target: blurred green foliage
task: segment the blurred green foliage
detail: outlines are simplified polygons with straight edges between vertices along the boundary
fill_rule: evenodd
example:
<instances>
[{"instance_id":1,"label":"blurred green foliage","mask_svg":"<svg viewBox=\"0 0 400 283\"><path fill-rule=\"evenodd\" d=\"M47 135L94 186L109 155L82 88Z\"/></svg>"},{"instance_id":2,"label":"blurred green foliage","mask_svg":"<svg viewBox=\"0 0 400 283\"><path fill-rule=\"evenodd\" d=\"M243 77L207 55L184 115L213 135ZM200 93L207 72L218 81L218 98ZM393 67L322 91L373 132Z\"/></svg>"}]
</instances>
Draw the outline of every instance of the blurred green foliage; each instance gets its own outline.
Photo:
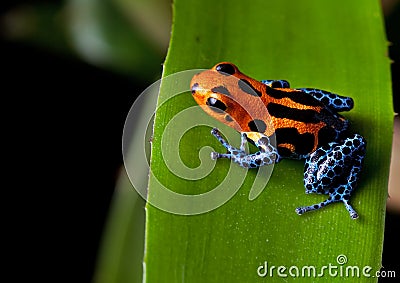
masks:
<instances>
[{"instance_id":1,"label":"blurred green foliage","mask_svg":"<svg viewBox=\"0 0 400 283\"><path fill-rule=\"evenodd\" d=\"M1 28L3 37L9 40L20 41L36 45L43 49L58 52L68 56L76 56L89 63L102 68L136 77L145 81L149 81L160 76L162 63L166 53L169 37L169 32L171 24L170 0L137 0L133 1L123 0L69 0L64 2L19 5L1 17Z\"/></svg>"}]
</instances>

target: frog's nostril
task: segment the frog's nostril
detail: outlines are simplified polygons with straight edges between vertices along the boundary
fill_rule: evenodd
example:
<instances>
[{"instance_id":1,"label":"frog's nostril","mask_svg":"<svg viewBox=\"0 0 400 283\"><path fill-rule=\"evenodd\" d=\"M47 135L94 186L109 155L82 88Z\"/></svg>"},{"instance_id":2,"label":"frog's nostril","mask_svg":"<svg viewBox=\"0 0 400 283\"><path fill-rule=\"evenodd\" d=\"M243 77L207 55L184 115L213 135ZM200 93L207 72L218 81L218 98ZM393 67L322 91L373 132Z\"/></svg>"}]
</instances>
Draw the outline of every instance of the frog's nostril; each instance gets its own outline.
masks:
<instances>
[{"instance_id":1,"label":"frog's nostril","mask_svg":"<svg viewBox=\"0 0 400 283\"><path fill-rule=\"evenodd\" d=\"M192 85L191 92L193 94L195 94L198 89L199 84L197 83L196 83Z\"/></svg>"}]
</instances>

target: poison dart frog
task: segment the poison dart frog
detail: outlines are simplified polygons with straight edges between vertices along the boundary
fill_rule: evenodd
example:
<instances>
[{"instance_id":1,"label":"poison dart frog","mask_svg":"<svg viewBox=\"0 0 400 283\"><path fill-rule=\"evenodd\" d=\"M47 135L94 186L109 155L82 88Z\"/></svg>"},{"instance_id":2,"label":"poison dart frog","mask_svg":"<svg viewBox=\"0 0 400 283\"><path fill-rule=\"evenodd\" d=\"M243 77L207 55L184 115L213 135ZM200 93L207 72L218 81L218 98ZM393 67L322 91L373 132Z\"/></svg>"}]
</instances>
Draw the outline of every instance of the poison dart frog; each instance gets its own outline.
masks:
<instances>
[{"instance_id":1,"label":"poison dart frog","mask_svg":"<svg viewBox=\"0 0 400 283\"><path fill-rule=\"evenodd\" d=\"M297 214L301 215L306 212L316 210L335 202L343 202L352 219L358 219L358 214L349 203L349 199L359 180L366 151L366 139L359 134L349 133L349 122L337 112L352 110L354 104L352 98L338 95L327 91L310 88L290 88L289 82L282 80L268 80L258 81L245 75L232 63L222 62L210 69L197 74L192 78L190 86L193 97L205 112L241 133L241 148L235 148L224 139L217 128L212 129L212 133L227 150L227 153L211 152L211 159L228 158L245 168L253 168L278 162L283 158L298 159L305 159L304 178L305 192L329 195L326 200L313 205L299 207L295 210ZM260 150L255 153L245 153L245 146L247 141L252 143ZM276 138L276 146L271 142Z\"/></svg>"}]
</instances>

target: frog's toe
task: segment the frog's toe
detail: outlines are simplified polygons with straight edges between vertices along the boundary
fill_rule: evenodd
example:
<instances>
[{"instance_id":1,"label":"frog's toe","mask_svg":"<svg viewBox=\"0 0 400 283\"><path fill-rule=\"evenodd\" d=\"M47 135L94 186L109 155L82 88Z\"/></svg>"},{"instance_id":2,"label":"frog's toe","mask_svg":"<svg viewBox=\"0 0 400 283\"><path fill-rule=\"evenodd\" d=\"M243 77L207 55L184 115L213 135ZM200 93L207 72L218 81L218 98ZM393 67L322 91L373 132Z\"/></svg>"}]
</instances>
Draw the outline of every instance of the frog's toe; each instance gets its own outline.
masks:
<instances>
[{"instance_id":1,"label":"frog's toe","mask_svg":"<svg viewBox=\"0 0 400 283\"><path fill-rule=\"evenodd\" d=\"M211 134L215 136L219 136L220 134L219 130L217 129L219 128L214 128L211 130Z\"/></svg>"},{"instance_id":2,"label":"frog's toe","mask_svg":"<svg viewBox=\"0 0 400 283\"><path fill-rule=\"evenodd\" d=\"M359 216L358 215L355 211L354 213L352 213L351 212L350 217L355 220L356 218L357 220Z\"/></svg>"},{"instance_id":3,"label":"frog's toe","mask_svg":"<svg viewBox=\"0 0 400 283\"><path fill-rule=\"evenodd\" d=\"M218 159L220 154L216 152L211 152L210 156L212 160L214 160Z\"/></svg>"},{"instance_id":4,"label":"frog's toe","mask_svg":"<svg viewBox=\"0 0 400 283\"><path fill-rule=\"evenodd\" d=\"M356 219L360 216L358 214L354 209L348 202L348 200L344 199L342 199L343 202L346 208L350 215L351 219Z\"/></svg>"},{"instance_id":5,"label":"frog's toe","mask_svg":"<svg viewBox=\"0 0 400 283\"><path fill-rule=\"evenodd\" d=\"M295 210L298 215L301 215L307 212L317 210L324 207L329 204L335 201L330 198L328 198L328 199L320 203L308 206L304 206L296 208L296 210Z\"/></svg>"},{"instance_id":6,"label":"frog's toe","mask_svg":"<svg viewBox=\"0 0 400 283\"><path fill-rule=\"evenodd\" d=\"M305 213L306 211L305 207L299 207L295 209L295 212L299 215L301 215Z\"/></svg>"},{"instance_id":7,"label":"frog's toe","mask_svg":"<svg viewBox=\"0 0 400 283\"><path fill-rule=\"evenodd\" d=\"M231 154L229 153L224 153L226 154L215 152L211 152L210 156L212 160L215 160L221 158L226 158L230 159L231 158Z\"/></svg>"}]
</instances>

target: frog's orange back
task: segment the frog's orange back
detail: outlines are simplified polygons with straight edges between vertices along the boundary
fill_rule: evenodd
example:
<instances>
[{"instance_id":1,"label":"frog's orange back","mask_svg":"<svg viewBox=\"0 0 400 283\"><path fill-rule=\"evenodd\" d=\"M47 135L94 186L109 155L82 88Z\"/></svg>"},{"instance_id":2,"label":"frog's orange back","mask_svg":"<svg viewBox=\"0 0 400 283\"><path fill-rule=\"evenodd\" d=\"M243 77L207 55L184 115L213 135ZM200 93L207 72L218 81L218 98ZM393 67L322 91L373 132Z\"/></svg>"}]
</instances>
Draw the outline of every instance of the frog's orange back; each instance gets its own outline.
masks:
<instances>
[{"instance_id":1,"label":"frog's orange back","mask_svg":"<svg viewBox=\"0 0 400 283\"><path fill-rule=\"evenodd\" d=\"M212 69L204 71L194 76L191 82L191 88L194 99L208 114L240 132L260 132L267 136L276 135L278 151L284 156L306 155L312 152L318 147L338 138L338 134L335 130L336 125L330 124L330 121L344 120L339 114L329 112L321 102L308 95L300 90L288 88L273 88L249 77L240 72L236 66L226 61L215 65Z\"/></svg>"}]
</instances>

